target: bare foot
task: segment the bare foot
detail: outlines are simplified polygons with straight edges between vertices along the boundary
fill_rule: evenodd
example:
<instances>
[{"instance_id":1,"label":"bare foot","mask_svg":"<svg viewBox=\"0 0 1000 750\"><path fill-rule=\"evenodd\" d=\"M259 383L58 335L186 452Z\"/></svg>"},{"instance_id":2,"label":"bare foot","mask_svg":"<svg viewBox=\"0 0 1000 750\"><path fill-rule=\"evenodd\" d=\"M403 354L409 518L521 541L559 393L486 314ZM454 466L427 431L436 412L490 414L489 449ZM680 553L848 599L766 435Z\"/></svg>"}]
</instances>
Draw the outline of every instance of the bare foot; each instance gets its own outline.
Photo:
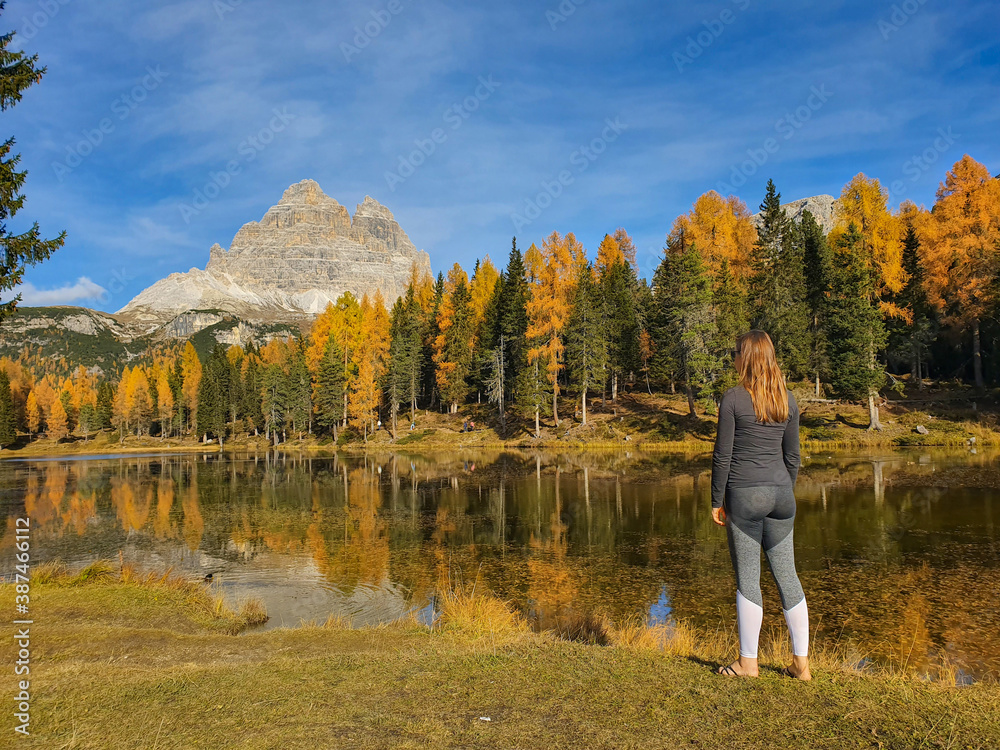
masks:
<instances>
[{"instance_id":1,"label":"bare foot","mask_svg":"<svg viewBox=\"0 0 1000 750\"><path fill-rule=\"evenodd\" d=\"M756 677L759 675L757 659L749 659L742 656L730 665L721 667L717 670L717 674L729 676L748 677Z\"/></svg>"},{"instance_id":2,"label":"bare foot","mask_svg":"<svg viewBox=\"0 0 1000 750\"><path fill-rule=\"evenodd\" d=\"M807 657L793 656L793 660L792 664L783 670L786 675L799 680L806 681L811 680L811 674Z\"/></svg>"}]
</instances>

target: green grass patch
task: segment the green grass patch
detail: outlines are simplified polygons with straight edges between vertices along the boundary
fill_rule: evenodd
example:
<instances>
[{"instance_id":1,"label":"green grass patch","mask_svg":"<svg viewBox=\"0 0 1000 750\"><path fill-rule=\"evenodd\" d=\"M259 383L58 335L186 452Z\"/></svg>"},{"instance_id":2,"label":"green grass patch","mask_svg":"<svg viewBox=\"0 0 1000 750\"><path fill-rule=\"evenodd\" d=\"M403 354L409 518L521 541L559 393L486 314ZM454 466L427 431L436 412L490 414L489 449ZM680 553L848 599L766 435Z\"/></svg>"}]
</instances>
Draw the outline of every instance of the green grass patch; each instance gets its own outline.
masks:
<instances>
[{"instance_id":1,"label":"green grass patch","mask_svg":"<svg viewBox=\"0 0 1000 750\"><path fill-rule=\"evenodd\" d=\"M733 657L730 633L699 641L687 628L649 628L641 623L590 623L590 633L603 628L602 646L561 639L551 632L532 633L510 606L475 591L456 592L444 600L441 622L431 631L412 622L359 630L346 629L333 620L324 627L285 628L233 637L205 612L207 586L165 576L144 576L105 562L73 575L54 567L35 570L31 599L39 626L32 633L32 734L17 744L26 748L299 748L322 747L393 748L526 748L773 747L994 748L1000 744L1000 686L989 682L961 688L886 673L863 674L832 661L829 652L817 655L812 683L799 683L778 674L788 654L773 643L763 652L760 679L725 678L713 673L715 664ZM13 607L13 586L0 586L0 607Z\"/></svg>"}]
</instances>

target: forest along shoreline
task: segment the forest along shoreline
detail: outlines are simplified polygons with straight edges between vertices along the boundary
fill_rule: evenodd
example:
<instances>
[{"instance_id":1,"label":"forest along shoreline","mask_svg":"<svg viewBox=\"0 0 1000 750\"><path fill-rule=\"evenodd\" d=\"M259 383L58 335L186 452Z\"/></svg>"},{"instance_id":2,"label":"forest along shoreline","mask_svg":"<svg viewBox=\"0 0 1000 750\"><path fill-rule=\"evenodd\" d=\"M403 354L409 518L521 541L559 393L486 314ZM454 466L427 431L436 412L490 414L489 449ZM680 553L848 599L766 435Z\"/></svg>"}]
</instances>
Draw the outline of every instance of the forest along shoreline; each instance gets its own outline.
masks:
<instances>
[{"instance_id":1,"label":"forest along shoreline","mask_svg":"<svg viewBox=\"0 0 1000 750\"><path fill-rule=\"evenodd\" d=\"M620 394L616 405L593 400L586 424L571 416L562 419L558 428L544 421L536 438L533 424L509 421L504 430L497 423L489 405L471 405L456 415L418 409L413 425L398 425L395 440L388 425L365 437L345 429L335 442L328 436L287 434L277 446L262 435L242 434L223 443L223 452L305 452L321 454L334 451L397 450L412 452L447 449L571 448L575 450L641 450L692 454L712 451L715 432L715 413L701 408L695 416L689 416L683 395ZM882 401L882 431L868 430L868 405L814 398L807 392L796 392L802 408L801 437L804 450L888 449L922 447L979 448L1000 446L1000 414L993 394L977 395L969 388L906 390L902 396ZM56 440L40 438L20 441L0 451L0 460L43 457L190 452L219 453L218 441L192 437L122 436L118 430L102 430L85 439L77 436Z\"/></svg>"}]
</instances>

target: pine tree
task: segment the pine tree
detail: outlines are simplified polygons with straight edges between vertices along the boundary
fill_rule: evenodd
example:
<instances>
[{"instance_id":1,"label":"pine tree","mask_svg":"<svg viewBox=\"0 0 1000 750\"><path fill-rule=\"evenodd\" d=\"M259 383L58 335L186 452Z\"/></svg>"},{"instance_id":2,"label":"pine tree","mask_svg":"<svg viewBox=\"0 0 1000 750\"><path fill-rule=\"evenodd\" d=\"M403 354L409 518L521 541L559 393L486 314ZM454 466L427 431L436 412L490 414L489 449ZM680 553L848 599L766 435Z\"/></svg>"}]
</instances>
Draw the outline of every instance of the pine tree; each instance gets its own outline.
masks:
<instances>
[{"instance_id":1,"label":"pine tree","mask_svg":"<svg viewBox=\"0 0 1000 750\"><path fill-rule=\"evenodd\" d=\"M527 417L534 420L534 434L536 438L540 437L540 417L548 414L552 403L551 395L551 388L542 365L541 359L535 356L519 376L519 384L517 388L518 400L519 405Z\"/></svg>"},{"instance_id":2,"label":"pine tree","mask_svg":"<svg viewBox=\"0 0 1000 750\"><path fill-rule=\"evenodd\" d=\"M280 364L272 363L265 366L262 381L262 411L265 421L265 431L268 436L273 438L274 446L279 444L279 434L285 428L285 415L288 400L286 384L287 378Z\"/></svg>"},{"instance_id":3,"label":"pine tree","mask_svg":"<svg viewBox=\"0 0 1000 750\"><path fill-rule=\"evenodd\" d=\"M712 300L715 322L715 333L712 338L711 352L718 358L723 360L733 348L737 337L749 329L747 294L743 284L738 281L731 272L728 261L723 260L720 264L712 293ZM723 370L713 382L712 393L716 400L721 400L722 393L736 385L736 372L732 367Z\"/></svg>"},{"instance_id":4,"label":"pine tree","mask_svg":"<svg viewBox=\"0 0 1000 750\"><path fill-rule=\"evenodd\" d=\"M830 234L829 241L840 253L844 247L858 245L860 249L851 256L866 267L866 283L870 285L868 300L883 318L873 336L881 341L870 358L871 380L879 383L869 391L868 400L871 430L881 430L876 397L884 375L884 368L877 364L876 358L886 344L884 318L906 316L892 301L892 296L901 292L906 280L906 273L902 266L903 223L888 210L888 193L877 180L859 173L843 189L835 211L836 223Z\"/></svg>"},{"instance_id":5,"label":"pine tree","mask_svg":"<svg viewBox=\"0 0 1000 750\"><path fill-rule=\"evenodd\" d=\"M581 402L582 424L587 425L587 399L588 391L603 385L609 361L608 323L604 296L595 279L592 267L588 264L581 268L578 274L572 304L572 309L565 332L566 347L565 358L571 381L580 390Z\"/></svg>"},{"instance_id":6,"label":"pine tree","mask_svg":"<svg viewBox=\"0 0 1000 750\"><path fill-rule=\"evenodd\" d=\"M472 345L474 334L474 323L471 305L471 297L464 271L456 263L448 277L448 292L439 310L438 321L439 334L435 342L435 363L437 367L437 381L443 402L449 404L449 413L457 413L460 404L464 403L469 393L469 378L472 368Z\"/></svg>"},{"instance_id":7,"label":"pine tree","mask_svg":"<svg viewBox=\"0 0 1000 750\"><path fill-rule=\"evenodd\" d=\"M292 430L297 432L301 441L303 433L310 430L310 422L312 411L312 385L306 361L305 350L300 340L293 347L288 365L287 384L288 401L286 413L287 418L291 423Z\"/></svg>"},{"instance_id":8,"label":"pine tree","mask_svg":"<svg viewBox=\"0 0 1000 750\"><path fill-rule=\"evenodd\" d=\"M224 346L218 343L213 349L203 370L200 380L197 395L196 418L197 432L204 438L211 436L218 438L221 447L226 435L226 426L229 407L230 382L231 370Z\"/></svg>"},{"instance_id":9,"label":"pine tree","mask_svg":"<svg viewBox=\"0 0 1000 750\"><path fill-rule=\"evenodd\" d=\"M97 415L95 406L89 402L82 405L79 412L79 426L83 433L85 442L89 439L90 433L98 429L97 422Z\"/></svg>"},{"instance_id":10,"label":"pine tree","mask_svg":"<svg viewBox=\"0 0 1000 750\"><path fill-rule=\"evenodd\" d=\"M95 429L110 429L112 426L112 413L115 396L115 390L113 384L107 381L103 381L98 388L96 411L96 425Z\"/></svg>"},{"instance_id":11,"label":"pine tree","mask_svg":"<svg viewBox=\"0 0 1000 750\"><path fill-rule=\"evenodd\" d=\"M923 390L923 366L927 359L930 345L936 334L934 310L929 301L926 289L926 275L920 255L920 243L912 223L909 223L904 240L902 264L908 275L907 281L896 302L908 313L907 319L894 321L891 332L897 341L895 346L903 351L909 362L913 381Z\"/></svg>"},{"instance_id":12,"label":"pine tree","mask_svg":"<svg viewBox=\"0 0 1000 750\"><path fill-rule=\"evenodd\" d=\"M411 424L415 419L417 400L420 394L420 385L424 351L423 345L422 312L412 284L404 296L400 298L394 306L390 324L390 343L388 388L393 394L390 398L390 404L393 408L393 429L395 434L396 426L396 415L400 406L408 407Z\"/></svg>"},{"instance_id":13,"label":"pine tree","mask_svg":"<svg viewBox=\"0 0 1000 750\"><path fill-rule=\"evenodd\" d=\"M865 251L865 244L861 234L852 223L845 233L840 234L837 244L837 255L829 306L828 328L831 346L830 356L832 385L837 393L846 398L869 402L870 430L883 429L879 420L876 397L885 380L885 371L878 359L887 342L887 338L882 316L878 307L876 281Z\"/></svg>"},{"instance_id":14,"label":"pine tree","mask_svg":"<svg viewBox=\"0 0 1000 750\"><path fill-rule=\"evenodd\" d=\"M331 432L335 441L338 439L337 426L343 419L343 392L346 379L343 355L336 340L331 337L328 341L324 355L319 365L315 394L315 405L317 416L317 422L322 430Z\"/></svg>"},{"instance_id":15,"label":"pine tree","mask_svg":"<svg viewBox=\"0 0 1000 750\"><path fill-rule=\"evenodd\" d=\"M696 415L696 400L707 394L713 375L720 369L718 361L713 357L711 347L715 326L712 308L712 296L710 280L700 252L694 244L683 244L675 248L668 248L654 276L653 289L655 308L654 342L660 357L670 357L684 383L690 415Z\"/></svg>"},{"instance_id":16,"label":"pine tree","mask_svg":"<svg viewBox=\"0 0 1000 750\"><path fill-rule=\"evenodd\" d=\"M16 439L16 418L9 376L5 370L0 369L0 449L14 443Z\"/></svg>"},{"instance_id":17,"label":"pine tree","mask_svg":"<svg viewBox=\"0 0 1000 750\"><path fill-rule=\"evenodd\" d=\"M600 290L606 313L608 352L608 370L610 374L612 401L617 405L619 385L639 368L639 335L641 330L637 305L638 282L633 265L629 262L626 252L634 258L634 247L624 229L618 229L615 237L606 235L599 248L597 269L600 274Z\"/></svg>"},{"instance_id":18,"label":"pine tree","mask_svg":"<svg viewBox=\"0 0 1000 750\"><path fill-rule=\"evenodd\" d=\"M247 351L242 367L242 375L243 387L241 393L242 398L240 412L247 423L247 430L253 429L255 435L266 426L262 408L262 397L263 383L262 366L258 354L251 344Z\"/></svg>"},{"instance_id":19,"label":"pine tree","mask_svg":"<svg viewBox=\"0 0 1000 750\"><path fill-rule=\"evenodd\" d=\"M422 330L424 334L422 385L422 392L428 406L433 409L439 400L437 373L437 364L434 358L436 352L435 344L440 334L438 321L440 310L445 298L445 278L440 271L433 286L433 292L429 303L424 310Z\"/></svg>"},{"instance_id":20,"label":"pine tree","mask_svg":"<svg viewBox=\"0 0 1000 750\"><path fill-rule=\"evenodd\" d=\"M527 304L529 292L523 259L514 237L506 269L498 285L500 289L496 306L496 335L490 345L492 349L502 336L504 344L505 381L508 399L514 399L515 386L527 366L526 332L528 327Z\"/></svg>"},{"instance_id":21,"label":"pine tree","mask_svg":"<svg viewBox=\"0 0 1000 750\"><path fill-rule=\"evenodd\" d=\"M821 396L821 378L825 377L829 368L828 355L829 344L827 328L828 305L833 273L833 258L825 235L812 213L808 211L803 211L799 229L802 244L804 275L806 286L806 301L809 317L809 371L815 380L815 394L817 398Z\"/></svg>"},{"instance_id":22,"label":"pine tree","mask_svg":"<svg viewBox=\"0 0 1000 750\"><path fill-rule=\"evenodd\" d=\"M25 198L21 191L28 171L17 171L20 155L11 153L16 140L12 137L0 144L0 293L12 290L21 283L25 269L49 258L52 253L64 244L65 231L53 240L41 240L39 226L35 222L30 229L20 234L9 232L6 224L22 209ZM24 90L41 81L47 69L36 67L37 55L28 57L23 51L9 49L16 33L10 32L0 36L0 111L6 111L20 101ZM21 298L20 293L0 304L0 321L12 314ZM5 3L0 1L0 13L4 11Z\"/></svg>"},{"instance_id":23,"label":"pine tree","mask_svg":"<svg viewBox=\"0 0 1000 750\"><path fill-rule=\"evenodd\" d=\"M765 198L760 207L761 217L750 265L750 283L752 307L752 326L769 332L774 343L777 356L785 371L791 378L806 374L809 351L807 295L803 264L802 248L797 229L780 205L780 196L772 180L768 180Z\"/></svg>"}]
</instances>

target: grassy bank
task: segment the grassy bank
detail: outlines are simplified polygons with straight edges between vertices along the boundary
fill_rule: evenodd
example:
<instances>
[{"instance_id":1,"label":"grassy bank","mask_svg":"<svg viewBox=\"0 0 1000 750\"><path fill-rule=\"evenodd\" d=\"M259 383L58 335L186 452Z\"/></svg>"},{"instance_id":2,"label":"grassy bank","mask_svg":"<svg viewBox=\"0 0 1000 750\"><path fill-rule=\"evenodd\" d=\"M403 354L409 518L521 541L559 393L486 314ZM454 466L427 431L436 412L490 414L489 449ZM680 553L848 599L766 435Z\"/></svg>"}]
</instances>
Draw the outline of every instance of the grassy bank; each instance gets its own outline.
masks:
<instances>
[{"instance_id":1,"label":"grassy bank","mask_svg":"<svg viewBox=\"0 0 1000 750\"><path fill-rule=\"evenodd\" d=\"M99 564L79 575L37 569L32 585L32 735L19 747L75 748L520 747L650 748L691 746L756 748L935 747L991 748L1000 744L999 686L986 683L960 689L889 674L857 674L828 652L818 655L812 683L800 683L777 674L785 656L778 645L762 654L762 676L754 681L713 675L714 653L731 657L731 633L700 643L689 630L647 628L639 624L579 623L574 637L607 643L602 646L531 631L517 614L487 595L457 592L446 598L434 630L410 623L353 631L336 623L236 635L262 614L251 602L237 612L220 605L204 584L118 571L118 565ZM0 602L7 612L14 606L12 585L0 587Z\"/></svg>"},{"instance_id":2,"label":"grassy bank","mask_svg":"<svg viewBox=\"0 0 1000 750\"><path fill-rule=\"evenodd\" d=\"M387 427L378 431L366 441L349 430L335 443L329 436L290 435L279 446L280 451L325 454L338 450L355 451L375 450L442 451L523 449L590 450L638 450L694 454L712 451L717 417L702 408L692 417L682 396L640 393L624 394L617 405L596 399L590 404L586 426L572 413L573 401L563 401L564 414L558 426L549 418L543 419L539 436L534 436L534 423L512 417L502 430L491 405L468 405L458 416L423 410L418 412L412 430L407 415L400 419L395 440ZM881 406L882 431L869 431L867 407L853 403L810 399L809 392L799 392L801 444L806 451L885 449L915 447L1000 447L1000 414L992 395L975 396L965 389L942 389L895 394ZM218 452L218 443L205 444L193 436L184 438L126 437L123 442L116 433L105 432L86 440L75 438L57 442L45 439L27 440L25 436L13 447L0 451L0 458L187 451ZM240 436L225 442L226 451L261 452L274 448L263 436ZM473 432L462 431L466 419L477 424Z\"/></svg>"}]
</instances>

